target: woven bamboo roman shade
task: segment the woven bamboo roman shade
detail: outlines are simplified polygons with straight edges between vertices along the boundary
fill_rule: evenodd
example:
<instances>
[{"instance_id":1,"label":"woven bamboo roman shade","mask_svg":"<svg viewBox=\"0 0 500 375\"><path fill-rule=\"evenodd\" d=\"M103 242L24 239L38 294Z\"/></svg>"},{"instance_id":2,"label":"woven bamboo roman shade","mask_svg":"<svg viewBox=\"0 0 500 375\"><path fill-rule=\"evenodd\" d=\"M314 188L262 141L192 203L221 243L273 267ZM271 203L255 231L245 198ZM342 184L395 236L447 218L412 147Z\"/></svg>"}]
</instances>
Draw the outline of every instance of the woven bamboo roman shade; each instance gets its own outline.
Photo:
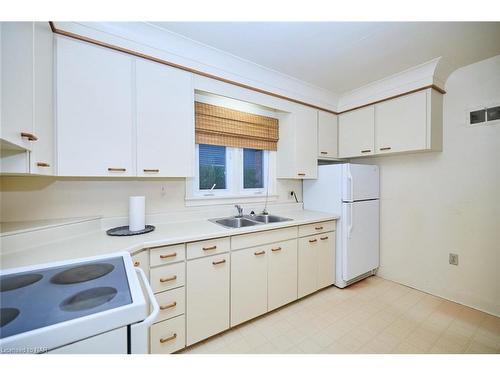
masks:
<instances>
[{"instance_id":1,"label":"woven bamboo roman shade","mask_svg":"<svg viewBox=\"0 0 500 375\"><path fill-rule=\"evenodd\" d=\"M196 143L201 144L207 144L241 148L248 148L277 151L277 145L279 134L278 120L273 118L240 111L227 108L199 102L195 102L195 123Z\"/></svg>"}]
</instances>

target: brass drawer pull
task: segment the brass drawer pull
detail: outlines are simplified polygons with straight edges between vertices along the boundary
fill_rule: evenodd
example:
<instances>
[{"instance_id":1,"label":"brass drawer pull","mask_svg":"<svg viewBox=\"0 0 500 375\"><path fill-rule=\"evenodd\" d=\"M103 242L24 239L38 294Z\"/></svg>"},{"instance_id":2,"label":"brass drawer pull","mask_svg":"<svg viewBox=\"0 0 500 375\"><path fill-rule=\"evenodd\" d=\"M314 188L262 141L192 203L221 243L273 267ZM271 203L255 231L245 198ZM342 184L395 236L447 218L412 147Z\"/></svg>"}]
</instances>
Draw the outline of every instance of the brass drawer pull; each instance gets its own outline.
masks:
<instances>
[{"instance_id":1,"label":"brass drawer pull","mask_svg":"<svg viewBox=\"0 0 500 375\"><path fill-rule=\"evenodd\" d=\"M276 251L280 251L283 249L280 247L276 248L272 248L271 251L276 252Z\"/></svg>"},{"instance_id":2,"label":"brass drawer pull","mask_svg":"<svg viewBox=\"0 0 500 375\"><path fill-rule=\"evenodd\" d=\"M213 250L217 249L217 246L215 245L213 246L207 247L203 247L202 250L206 251Z\"/></svg>"},{"instance_id":3,"label":"brass drawer pull","mask_svg":"<svg viewBox=\"0 0 500 375\"><path fill-rule=\"evenodd\" d=\"M135 261L134 264L135 268L136 267L140 266L140 262L139 261Z\"/></svg>"},{"instance_id":4,"label":"brass drawer pull","mask_svg":"<svg viewBox=\"0 0 500 375\"><path fill-rule=\"evenodd\" d=\"M309 243L313 243L317 242L317 239L313 239L309 240Z\"/></svg>"},{"instance_id":5,"label":"brass drawer pull","mask_svg":"<svg viewBox=\"0 0 500 375\"><path fill-rule=\"evenodd\" d=\"M328 152L323 151L319 152L324 155L328 154Z\"/></svg>"},{"instance_id":6,"label":"brass drawer pull","mask_svg":"<svg viewBox=\"0 0 500 375\"><path fill-rule=\"evenodd\" d=\"M297 173L298 176L306 176L306 174L304 173Z\"/></svg>"},{"instance_id":7,"label":"brass drawer pull","mask_svg":"<svg viewBox=\"0 0 500 375\"><path fill-rule=\"evenodd\" d=\"M322 230L325 228L322 226L318 227L315 227L315 230Z\"/></svg>"},{"instance_id":8,"label":"brass drawer pull","mask_svg":"<svg viewBox=\"0 0 500 375\"><path fill-rule=\"evenodd\" d=\"M217 261L213 261L212 263L213 265L217 265L225 263L226 261L224 258L223 260Z\"/></svg>"},{"instance_id":9,"label":"brass drawer pull","mask_svg":"<svg viewBox=\"0 0 500 375\"><path fill-rule=\"evenodd\" d=\"M366 149L368 150L361 150L361 153L370 153L371 151L371 149Z\"/></svg>"},{"instance_id":10,"label":"brass drawer pull","mask_svg":"<svg viewBox=\"0 0 500 375\"><path fill-rule=\"evenodd\" d=\"M177 255L177 253L175 252L173 253L162 255L160 255L160 259L168 259L166 258L176 257Z\"/></svg>"},{"instance_id":11,"label":"brass drawer pull","mask_svg":"<svg viewBox=\"0 0 500 375\"><path fill-rule=\"evenodd\" d=\"M266 254L265 253L265 251L258 251L260 252L255 252L254 255L258 256Z\"/></svg>"},{"instance_id":12,"label":"brass drawer pull","mask_svg":"<svg viewBox=\"0 0 500 375\"><path fill-rule=\"evenodd\" d=\"M326 236L324 237L319 238L322 240L326 240L330 237Z\"/></svg>"},{"instance_id":13,"label":"brass drawer pull","mask_svg":"<svg viewBox=\"0 0 500 375\"><path fill-rule=\"evenodd\" d=\"M125 172L126 170L126 168L117 168L112 167L108 168L108 171L111 172Z\"/></svg>"},{"instance_id":14,"label":"brass drawer pull","mask_svg":"<svg viewBox=\"0 0 500 375\"><path fill-rule=\"evenodd\" d=\"M50 167L50 164L49 164L45 162L38 162L35 164L39 167Z\"/></svg>"},{"instance_id":15,"label":"brass drawer pull","mask_svg":"<svg viewBox=\"0 0 500 375\"><path fill-rule=\"evenodd\" d=\"M379 149L382 151L387 150L391 150L391 147L383 147Z\"/></svg>"},{"instance_id":16,"label":"brass drawer pull","mask_svg":"<svg viewBox=\"0 0 500 375\"><path fill-rule=\"evenodd\" d=\"M160 305L160 310L164 310L175 307L177 304L176 302L172 302L172 303L164 305Z\"/></svg>"},{"instance_id":17,"label":"brass drawer pull","mask_svg":"<svg viewBox=\"0 0 500 375\"><path fill-rule=\"evenodd\" d=\"M38 139L38 137L31 133L25 132L21 132L21 137L23 138L27 138L28 141L37 141Z\"/></svg>"},{"instance_id":18,"label":"brass drawer pull","mask_svg":"<svg viewBox=\"0 0 500 375\"><path fill-rule=\"evenodd\" d=\"M176 339L177 335L175 332L174 334L168 337L164 338L160 338L160 343L165 343L169 341L171 341L175 339Z\"/></svg>"},{"instance_id":19,"label":"brass drawer pull","mask_svg":"<svg viewBox=\"0 0 500 375\"><path fill-rule=\"evenodd\" d=\"M175 275L170 277L164 278L160 278L160 282L166 282L173 281L177 279L177 276Z\"/></svg>"},{"instance_id":20,"label":"brass drawer pull","mask_svg":"<svg viewBox=\"0 0 500 375\"><path fill-rule=\"evenodd\" d=\"M143 172L146 173L158 173L161 171L158 169L143 169Z\"/></svg>"}]
</instances>

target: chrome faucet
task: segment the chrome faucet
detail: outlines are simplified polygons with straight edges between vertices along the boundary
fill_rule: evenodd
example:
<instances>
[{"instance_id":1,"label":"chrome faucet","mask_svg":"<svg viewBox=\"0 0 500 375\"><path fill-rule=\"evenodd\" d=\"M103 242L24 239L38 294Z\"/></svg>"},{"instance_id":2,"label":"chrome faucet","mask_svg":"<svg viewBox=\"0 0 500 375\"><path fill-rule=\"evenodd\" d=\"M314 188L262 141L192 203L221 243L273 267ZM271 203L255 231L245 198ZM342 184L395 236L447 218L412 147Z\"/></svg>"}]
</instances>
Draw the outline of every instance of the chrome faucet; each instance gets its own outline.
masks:
<instances>
[{"instance_id":1,"label":"chrome faucet","mask_svg":"<svg viewBox=\"0 0 500 375\"><path fill-rule=\"evenodd\" d=\"M237 217L242 217L243 215L243 208L239 205L235 205L235 207L238 211L238 213Z\"/></svg>"}]
</instances>

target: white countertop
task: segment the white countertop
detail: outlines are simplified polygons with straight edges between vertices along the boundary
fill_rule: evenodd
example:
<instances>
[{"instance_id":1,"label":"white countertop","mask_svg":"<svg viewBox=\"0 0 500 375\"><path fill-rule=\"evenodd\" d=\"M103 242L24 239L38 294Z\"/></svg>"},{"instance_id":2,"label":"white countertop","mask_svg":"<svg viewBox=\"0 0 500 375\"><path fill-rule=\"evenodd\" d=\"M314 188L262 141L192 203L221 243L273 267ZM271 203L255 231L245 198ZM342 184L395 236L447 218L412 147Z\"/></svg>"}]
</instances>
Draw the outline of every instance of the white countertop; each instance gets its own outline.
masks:
<instances>
[{"instance_id":1,"label":"white countertop","mask_svg":"<svg viewBox=\"0 0 500 375\"><path fill-rule=\"evenodd\" d=\"M99 255L121 251L136 252L146 248L234 235L307 224L315 222L338 219L338 216L319 212L304 210L282 212L284 213L280 214L293 220L277 223L257 225L249 227L230 229L211 222L206 219L201 219L155 224L155 231L143 235L123 237L116 237L108 236L104 230L98 230L75 236L61 238L39 245L0 253L0 269L4 269L84 257Z\"/></svg>"}]
</instances>

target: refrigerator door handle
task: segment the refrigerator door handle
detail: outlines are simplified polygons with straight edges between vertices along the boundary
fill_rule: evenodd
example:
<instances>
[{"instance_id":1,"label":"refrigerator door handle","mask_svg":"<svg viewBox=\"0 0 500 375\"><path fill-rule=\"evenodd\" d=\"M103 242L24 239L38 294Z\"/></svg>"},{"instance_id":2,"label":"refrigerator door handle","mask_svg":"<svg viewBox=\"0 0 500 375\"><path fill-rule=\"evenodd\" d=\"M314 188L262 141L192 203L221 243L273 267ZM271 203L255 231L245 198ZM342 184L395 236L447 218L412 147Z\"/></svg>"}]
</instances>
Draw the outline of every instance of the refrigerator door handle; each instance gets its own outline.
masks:
<instances>
[{"instance_id":1,"label":"refrigerator door handle","mask_svg":"<svg viewBox=\"0 0 500 375\"><path fill-rule=\"evenodd\" d=\"M353 218L353 205L351 204L349 204L349 209L348 232L348 236L349 240L351 238Z\"/></svg>"},{"instance_id":2,"label":"refrigerator door handle","mask_svg":"<svg viewBox=\"0 0 500 375\"><path fill-rule=\"evenodd\" d=\"M347 176L349 184L349 191L350 193L349 200L352 201L354 200L353 193L353 178L350 169L348 169L348 176Z\"/></svg>"}]
</instances>

